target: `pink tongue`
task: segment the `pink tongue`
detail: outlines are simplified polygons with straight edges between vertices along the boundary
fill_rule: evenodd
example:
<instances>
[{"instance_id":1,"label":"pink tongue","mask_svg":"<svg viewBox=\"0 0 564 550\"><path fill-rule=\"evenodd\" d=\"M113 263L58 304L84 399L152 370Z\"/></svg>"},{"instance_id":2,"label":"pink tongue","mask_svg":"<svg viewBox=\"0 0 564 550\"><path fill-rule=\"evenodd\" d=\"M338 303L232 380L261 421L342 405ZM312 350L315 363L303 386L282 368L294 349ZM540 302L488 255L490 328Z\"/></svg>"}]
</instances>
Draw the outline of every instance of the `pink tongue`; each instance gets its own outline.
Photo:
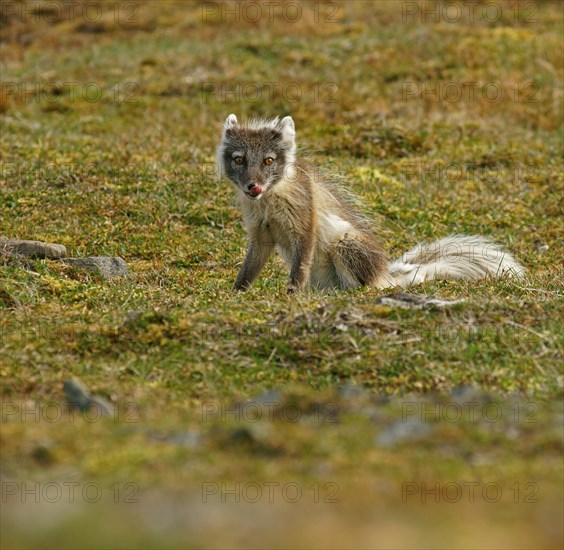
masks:
<instances>
[{"instance_id":1,"label":"pink tongue","mask_svg":"<svg viewBox=\"0 0 564 550\"><path fill-rule=\"evenodd\" d=\"M251 196L255 197L259 196L262 192L263 190L261 186L259 185L255 185L257 186L252 187L249 192Z\"/></svg>"}]
</instances>

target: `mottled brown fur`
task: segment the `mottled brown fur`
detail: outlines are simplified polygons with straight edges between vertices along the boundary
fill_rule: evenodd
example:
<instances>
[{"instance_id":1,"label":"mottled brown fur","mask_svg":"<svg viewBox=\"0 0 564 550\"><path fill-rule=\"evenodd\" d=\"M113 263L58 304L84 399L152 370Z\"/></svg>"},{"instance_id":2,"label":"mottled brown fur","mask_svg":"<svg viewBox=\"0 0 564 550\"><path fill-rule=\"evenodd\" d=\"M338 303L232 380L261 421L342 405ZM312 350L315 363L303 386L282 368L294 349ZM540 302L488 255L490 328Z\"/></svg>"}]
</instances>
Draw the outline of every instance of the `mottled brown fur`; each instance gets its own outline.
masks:
<instances>
[{"instance_id":1,"label":"mottled brown fur","mask_svg":"<svg viewBox=\"0 0 564 550\"><path fill-rule=\"evenodd\" d=\"M419 245L390 264L367 222L337 185L316 175L309 163L296 158L295 129L291 118L253 121L241 126L233 114L226 121L217 157L220 170L235 186L249 240L248 251L234 286L238 290L246 290L257 277L275 248L287 264L290 272L288 292L300 291L306 284L319 288L337 288L406 286L435 278L472 279L505 273L520 277L525 270L512 256L499 247L480 237L468 236L452 236L428 245ZM258 196L252 193L259 189Z\"/></svg>"}]
</instances>

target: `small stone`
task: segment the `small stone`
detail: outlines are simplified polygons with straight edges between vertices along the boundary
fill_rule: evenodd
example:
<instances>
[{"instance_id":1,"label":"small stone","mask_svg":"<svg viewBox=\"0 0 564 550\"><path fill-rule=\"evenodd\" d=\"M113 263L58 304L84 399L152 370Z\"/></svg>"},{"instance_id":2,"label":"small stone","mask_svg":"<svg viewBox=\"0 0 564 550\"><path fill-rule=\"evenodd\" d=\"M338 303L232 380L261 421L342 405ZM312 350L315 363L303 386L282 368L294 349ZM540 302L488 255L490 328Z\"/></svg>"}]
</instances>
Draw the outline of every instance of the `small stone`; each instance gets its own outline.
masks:
<instances>
[{"instance_id":1,"label":"small stone","mask_svg":"<svg viewBox=\"0 0 564 550\"><path fill-rule=\"evenodd\" d=\"M170 436L167 441L185 448L192 449L196 449L200 447L202 443L202 437L198 432L194 431L184 431L186 432L177 433Z\"/></svg>"},{"instance_id":2,"label":"small stone","mask_svg":"<svg viewBox=\"0 0 564 550\"><path fill-rule=\"evenodd\" d=\"M390 426L378 435L375 442L382 447L392 447L397 444L421 438L427 435L432 431L429 425L415 418L410 418L405 421L396 421Z\"/></svg>"},{"instance_id":3,"label":"small stone","mask_svg":"<svg viewBox=\"0 0 564 550\"><path fill-rule=\"evenodd\" d=\"M19 255L36 259L58 259L65 258L67 253L65 246L60 244L29 240L25 240L9 239L0 237L0 253L8 256Z\"/></svg>"},{"instance_id":4,"label":"small stone","mask_svg":"<svg viewBox=\"0 0 564 550\"><path fill-rule=\"evenodd\" d=\"M83 412L87 412L92 408L98 412L100 416L108 416L112 414L112 406L100 397L94 396L90 393L83 383L75 379L71 379L64 382L64 390L67 400L72 408L76 408Z\"/></svg>"},{"instance_id":5,"label":"small stone","mask_svg":"<svg viewBox=\"0 0 564 550\"><path fill-rule=\"evenodd\" d=\"M338 396L345 400L368 398L369 394L364 387L351 383L347 383L342 386L338 388Z\"/></svg>"},{"instance_id":6,"label":"small stone","mask_svg":"<svg viewBox=\"0 0 564 550\"><path fill-rule=\"evenodd\" d=\"M486 392L476 386L466 384L462 384L453 389L450 395L450 401L461 404L465 403L480 402L486 402L491 401L491 396Z\"/></svg>"},{"instance_id":7,"label":"small stone","mask_svg":"<svg viewBox=\"0 0 564 550\"><path fill-rule=\"evenodd\" d=\"M544 242L539 240L535 240L534 243L535 248L538 254L544 254L549 251L549 246L548 244Z\"/></svg>"},{"instance_id":8,"label":"small stone","mask_svg":"<svg viewBox=\"0 0 564 550\"><path fill-rule=\"evenodd\" d=\"M72 258L67 258L63 260L66 264L76 268L85 270L96 274L107 280L119 277L124 277L128 275L129 271L126 263L121 257L111 257L102 256L98 257Z\"/></svg>"},{"instance_id":9,"label":"small stone","mask_svg":"<svg viewBox=\"0 0 564 550\"><path fill-rule=\"evenodd\" d=\"M125 326L129 326L135 324L138 320L142 318L143 314L143 310L137 309L132 309L134 310L129 310L126 314L125 320L124 323Z\"/></svg>"},{"instance_id":10,"label":"small stone","mask_svg":"<svg viewBox=\"0 0 564 550\"><path fill-rule=\"evenodd\" d=\"M71 406L83 410L87 410L90 402L90 394L84 385L79 380L68 380L64 382L64 390L67 400Z\"/></svg>"},{"instance_id":11,"label":"small stone","mask_svg":"<svg viewBox=\"0 0 564 550\"><path fill-rule=\"evenodd\" d=\"M113 409L111 405L107 401L100 397L96 396L91 396L90 402L88 408L92 410L96 411L96 416L109 416L113 414Z\"/></svg>"},{"instance_id":12,"label":"small stone","mask_svg":"<svg viewBox=\"0 0 564 550\"><path fill-rule=\"evenodd\" d=\"M268 405L270 406L275 405L279 406L283 399L282 392L278 390L274 389L269 389L269 390L258 395L251 399L249 403L254 403L258 405Z\"/></svg>"}]
</instances>

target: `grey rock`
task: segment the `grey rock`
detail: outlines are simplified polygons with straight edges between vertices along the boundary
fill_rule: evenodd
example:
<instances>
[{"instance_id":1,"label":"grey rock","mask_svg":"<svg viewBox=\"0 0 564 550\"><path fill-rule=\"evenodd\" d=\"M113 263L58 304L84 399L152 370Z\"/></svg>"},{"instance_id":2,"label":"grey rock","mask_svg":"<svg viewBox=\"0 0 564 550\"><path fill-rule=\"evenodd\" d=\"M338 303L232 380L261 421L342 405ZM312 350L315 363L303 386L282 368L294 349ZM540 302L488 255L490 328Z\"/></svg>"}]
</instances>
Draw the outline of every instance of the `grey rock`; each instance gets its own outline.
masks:
<instances>
[{"instance_id":1,"label":"grey rock","mask_svg":"<svg viewBox=\"0 0 564 550\"><path fill-rule=\"evenodd\" d=\"M19 255L31 258L40 259L58 259L65 258L67 253L65 246L60 244L29 240L23 240L11 239L0 237L0 253L10 256L15 255Z\"/></svg>"},{"instance_id":2,"label":"grey rock","mask_svg":"<svg viewBox=\"0 0 564 550\"><path fill-rule=\"evenodd\" d=\"M250 400L251 403L255 403L259 405L280 405L283 399L283 395L281 391L274 389L269 389L269 390L260 394L256 396Z\"/></svg>"},{"instance_id":3,"label":"grey rock","mask_svg":"<svg viewBox=\"0 0 564 550\"><path fill-rule=\"evenodd\" d=\"M548 244L544 242L539 240L535 240L534 243L535 248L538 254L544 254L549 251L549 246Z\"/></svg>"},{"instance_id":4,"label":"grey rock","mask_svg":"<svg viewBox=\"0 0 564 550\"><path fill-rule=\"evenodd\" d=\"M79 380L68 380L64 382L64 390L67 400L71 406L83 410L87 410L90 400L90 394L84 385Z\"/></svg>"},{"instance_id":5,"label":"grey rock","mask_svg":"<svg viewBox=\"0 0 564 550\"><path fill-rule=\"evenodd\" d=\"M337 389L339 397L345 400L354 399L359 399L366 398L370 396L369 392L363 387L355 384L347 383Z\"/></svg>"},{"instance_id":6,"label":"grey rock","mask_svg":"<svg viewBox=\"0 0 564 550\"><path fill-rule=\"evenodd\" d=\"M388 403L389 399L388 397L373 394L362 386L351 383L347 383L337 389L337 397L340 409L347 412L353 412L361 415L374 421L379 422L389 417L390 413L384 406Z\"/></svg>"},{"instance_id":7,"label":"grey rock","mask_svg":"<svg viewBox=\"0 0 564 550\"><path fill-rule=\"evenodd\" d=\"M64 259L63 262L76 268L85 270L96 274L107 280L119 277L124 277L128 275L129 271L126 263L121 257L111 257L101 256L99 257L71 258Z\"/></svg>"},{"instance_id":8,"label":"grey rock","mask_svg":"<svg viewBox=\"0 0 564 550\"><path fill-rule=\"evenodd\" d=\"M185 432L177 433L170 436L167 440L168 442L179 445L179 446L190 449L196 449L200 447L202 443L202 437L198 432L194 431L187 431Z\"/></svg>"},{"instance_id":9,"label":"grey rock","mask_svg":"<svg viewBox=\"0 0 564 550\"><path fill-rule=\"evenodd\" d=\"M393 307L407 309L420 309L433 307L438 308L443 308L452 306L464 302L464 299L454 300L445 300L437 298L433 296L426 296L402 292L396 293L381 297L375 302L377 303Z\"/></svg>"},{"instance_id":10,"label":"grey rock","mask_svg":"<svg viewBox=\"0 0 564 550\"><path fill-rule=\"evenodd\" d=\"M486 402L491 401L492 397L488 393L476 386L466 384L462 384L453 389L450 396L450 401L461 404L471 402Z\"/></svg>"},{"instance_id":11,"label":"grey rock","mask_svg":"<svg viewBox=\"0 0 564 550\"><path fill-rule=\"evenodd\" d=\"M112 405L102 398L97 396L92 396L90 400L89 406L89 410L93 410L97 412L96 416L111 416L113 413L113 409Z\"/></svg>"},{"instance_id":12,"label":"grey rock","mask_svg":"<svg viewBox=\"0 0 564 550\"><path fill-rule=\"evenodd\" d=\"M139 309L135 309L133 310L129 310L126 314L126 315L124 323L125 326L129 326L135 324L138 320L142 318L144 311Z\"/></svg>"},{"instance_id":13,"label":"grey rock","mask_svg":"<svg viewBox=\"0 0 564 550\"><path fill-rule=\"evenodd\" d=\"M377 436L376 441L377 444L383 447L391 447L397 444L426 436L431 432L430 426L416 418L411 418L404 421L397 421L393 423L386 429Z\"/></svg>"},{"instance_id":14,"label":"grey rock","mask_svg":"<svg viewBox=\"0 0 564 550\"><path fill-rule=\"evenodd\" d=\"M87 412L93 409L101 416L107 416L111 415L113 411L112 406L103 399L92 395L87 389L81 381L75 379L71 379L64 382L64 389L65 395L70 406L78 409L82 412Z\"/></svg>"}]
</instances>

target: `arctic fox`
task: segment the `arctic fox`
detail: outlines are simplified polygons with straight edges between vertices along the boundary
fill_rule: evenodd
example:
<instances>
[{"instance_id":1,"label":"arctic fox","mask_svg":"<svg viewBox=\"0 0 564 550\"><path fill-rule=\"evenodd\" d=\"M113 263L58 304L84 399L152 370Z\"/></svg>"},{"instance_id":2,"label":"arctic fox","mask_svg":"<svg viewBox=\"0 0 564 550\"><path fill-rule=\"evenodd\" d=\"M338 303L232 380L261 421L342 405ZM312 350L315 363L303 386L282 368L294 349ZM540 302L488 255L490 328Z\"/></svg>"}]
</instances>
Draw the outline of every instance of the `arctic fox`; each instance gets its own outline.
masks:
<instances>
[{"instance_id":1,"label":"arctic fox","mask_svg":"<svg viewBox=\"0 0 564 550\"><path fill-rule=\"evenodd\" d=\"M259 274L275 248L291 270L287 292L291 293L306 287L347 289L365 285L379 288L408 286L435 279L477 279L489 276L523 277L525 269L513 256L498 245L478 236L453 235L429 244L420 244L396 260L390 262L364 217L334 182L314 176L312 166L296 155L295 124L290 116L268 120L253 120L241 125L232 113L225 121L221 141L217 151L217 162L220 174L227 177L235 186L249 240L248 250L234 286L236 290L246 290Z\"/></svg>"}]
</instances>

